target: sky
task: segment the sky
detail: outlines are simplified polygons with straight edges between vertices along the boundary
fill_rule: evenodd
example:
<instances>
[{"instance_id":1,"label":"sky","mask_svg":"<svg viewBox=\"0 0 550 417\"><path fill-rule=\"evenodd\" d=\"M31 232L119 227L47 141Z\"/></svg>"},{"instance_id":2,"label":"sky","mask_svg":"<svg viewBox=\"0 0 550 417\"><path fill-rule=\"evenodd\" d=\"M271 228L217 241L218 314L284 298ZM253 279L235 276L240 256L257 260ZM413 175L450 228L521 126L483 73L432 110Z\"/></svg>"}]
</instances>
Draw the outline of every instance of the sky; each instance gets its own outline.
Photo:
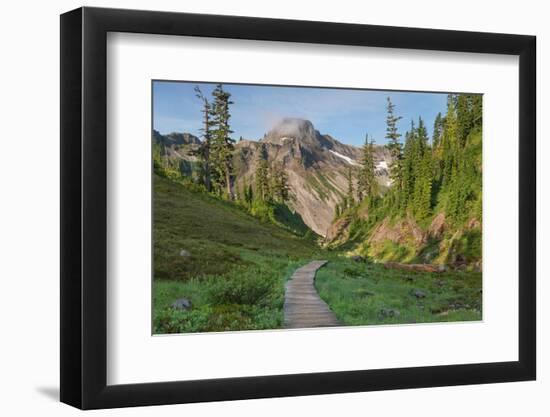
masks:
<instances>
[{"instance_id":1,"label":"sky","mask_svg":"<svg viewBox=\"0 0 550 417\"><path fill-rule=\"evenodd\" d=\"M330 88L290 87L234 84L224 83L224 89L231 93L231 100L235 103L230 106L231 117L230 122L234 138L257 140L263 137L277 122L286 117L309 119L321 134L328 134L343 143L358 146L363 145L366 133L375 140L377 144L385 144L386 112L386 98L390 97L395 106L395 115L403 117L398 123L398 128L403 135L413 120L417 123L419 116L423 119L431 136L434 119L438 112L445 113L447 93L430 93L340 89ZM201 119L201 101L195 96L194 87L199 86L205 96L209 97L216 84L208 83L161 81L153 81L153 128L163 134L174 132L187 132L200 137Z\"/></svg>"}]
</instances>

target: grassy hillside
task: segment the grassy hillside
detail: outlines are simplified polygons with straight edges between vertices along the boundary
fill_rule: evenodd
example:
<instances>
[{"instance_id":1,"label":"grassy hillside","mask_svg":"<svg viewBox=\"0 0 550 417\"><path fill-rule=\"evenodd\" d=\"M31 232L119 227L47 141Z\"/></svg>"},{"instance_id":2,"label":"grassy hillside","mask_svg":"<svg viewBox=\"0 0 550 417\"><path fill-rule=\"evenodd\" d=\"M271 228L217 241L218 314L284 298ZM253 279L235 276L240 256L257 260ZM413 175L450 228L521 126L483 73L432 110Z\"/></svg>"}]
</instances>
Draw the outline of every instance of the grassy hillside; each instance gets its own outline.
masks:
<instances>
[{"instance_id":1,"label":"grassy hillside","mask_svg":"<svg viewBox=\"0 0 550 417\"><path fill-rule=\"evenodd\" d=\"M232 203L214 198L200 191L194 192L182 185L156 175L154 182L155 191L154 198L154 333L175 333L238 330L255 330L280 328L283 323L284 284L297 268L314 259L330 259L329 264L318 272L316 286L320 294L344 325L354 325L477 320L481 319L481 274L472 272L453 272L441 274L421 273L387 270L380 265L359 262L320 250L314 240L300 237L285 229L253 217ZM187 298L193 306L187 311L171 309L171 304L179 298ZM416 290L421 292L421 298L415 295Z\"/></svg>"},{"instance_id":2,"label":"grassy hillside","mask_svg":"<svg viewBox=\"0 0 550 417\"><path fill-rule=\"evenodd\" d=\"M340 321L347 325L359 325L436 322L482 320L482 284L481 273L460 271L441 273L425 273L386 269L379 264L359 263L346 257L332 260L317 273L316 286L320 295L330 306Z\"/></svg>"},{"instance_id":3,"label":"grassy hillside","mask_svg":"<svg viewBox=\"0 0 550 417\"><path fill-rule=\"evenodd\" d=\"M283 324L282 308L284 300L284 283L296 268L312 259L318 258L320 250L312 239L302 238L280 227L259 220L248 214L232 203L220 200L201 192L192 192L183 185L155 175L154 187L154 333L175 333L195 331L215 331L278 328ZM169 305L178 298L185 298L191 301L193 307L187 311L174 310Z\"/></svg>"},{"instance_id":4,"label":"grassy hillside","mask_svg":"<svg viewBox=\"0 0 550 417\"><path fill-rule=\"evenodd\" d=\"M415 206L415 199L410 197L407 204L403 203L403 191L389 190L385 195L363 200L355 205L344 210L333 221L332 232L326 244L330 248L368 257L379 262L392 261L410 263L430 263L443 264L459 269L481 270L482 252L482 135L480 127L469 132L460 155L460 167L451 180L444 181L438 177L431 182L431 201L429 210L419 214ZM438 166L438 160L434 158L433 166Z\"/></svg>"}]
</instances>

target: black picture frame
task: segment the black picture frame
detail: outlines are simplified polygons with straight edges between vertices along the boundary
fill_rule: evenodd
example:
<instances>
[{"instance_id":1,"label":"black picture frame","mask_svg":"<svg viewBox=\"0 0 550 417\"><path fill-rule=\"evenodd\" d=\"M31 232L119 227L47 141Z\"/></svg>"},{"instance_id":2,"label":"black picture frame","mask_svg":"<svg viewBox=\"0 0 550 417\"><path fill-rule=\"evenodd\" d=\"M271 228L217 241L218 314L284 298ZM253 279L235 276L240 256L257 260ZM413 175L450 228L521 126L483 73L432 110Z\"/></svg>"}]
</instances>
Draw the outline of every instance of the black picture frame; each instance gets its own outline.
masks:
<instances>
[{"instance_id":1,"label":"black picture frame","mask_svg":"<svg viewBox=\"0 0 550 417\"><path fill-rule=\"evenodd\" d=\"M81 409L90 409L320 394L535 380L536 376L536 195L536 38L531 36L272 19L83 7L63 14L61 18L61 337L61 401ZM277 41L514 55L519 56L519 308L519 361L505 362L249 377L107 386L107 251L107 122L106 99L107 92L106 49L107 32L121 32Z\"/></svg>"}]
</instances>

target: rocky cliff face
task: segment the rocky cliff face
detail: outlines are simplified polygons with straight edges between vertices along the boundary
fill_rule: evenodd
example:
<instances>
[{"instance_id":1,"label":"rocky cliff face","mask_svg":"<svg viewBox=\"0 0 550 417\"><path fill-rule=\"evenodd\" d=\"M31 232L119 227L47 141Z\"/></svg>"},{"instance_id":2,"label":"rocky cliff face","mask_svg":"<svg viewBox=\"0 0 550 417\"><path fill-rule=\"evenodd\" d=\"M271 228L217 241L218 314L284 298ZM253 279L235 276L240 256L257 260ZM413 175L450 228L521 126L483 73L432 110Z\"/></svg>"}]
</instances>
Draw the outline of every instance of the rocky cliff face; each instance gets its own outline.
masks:
<instances>
[{"instance_id":1,"label":"rocky cliff face","mask_svg":"<svg viewBox=\"0 0 550 417\"><path fill-rule=\"evenodd\" d=\"M289 206L301 215L304 222L319 235L325 236L334 217L335 207L347 193L347 175L349 169L358 170L361 165L362 152L360 148L344 144L327 134L322 134L316 130L311 122L302 119L286 118L276 125L258 141L242 140L235 144L234 164L235 168L235 178L234 189L238 191L246 184L253 184L261 147L265 147L268 163L271 167L281 167L287 172L292 198ZM156 142L165 146L166 152L170 157L186 159L194 157L184 149L197 146L200 142L197 138L187 134L180 136L173 134L168 137L160 135L152 137ZM378 178L381 185L389 186L388 166L390 162L389 154L383 146L377 146L375 158ZM180 142L175 142L176 137Z\"/></svg>"}]
</instances>

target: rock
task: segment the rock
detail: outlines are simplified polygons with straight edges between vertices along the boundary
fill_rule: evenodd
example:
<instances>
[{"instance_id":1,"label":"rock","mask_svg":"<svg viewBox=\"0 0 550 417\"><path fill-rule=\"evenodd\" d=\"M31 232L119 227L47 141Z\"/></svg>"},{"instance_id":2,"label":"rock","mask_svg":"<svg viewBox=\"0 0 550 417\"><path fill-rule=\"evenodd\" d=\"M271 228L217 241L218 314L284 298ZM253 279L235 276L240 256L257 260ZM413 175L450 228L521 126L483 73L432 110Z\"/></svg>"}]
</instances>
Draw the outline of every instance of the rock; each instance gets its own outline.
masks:
<instances>
[{"instance_id":1,"label":"rock","mask_svg":"<svg viewBox=\"0 0 550 417\"><path fill-rule=\"evenodd\" d=\"M439 273L445 272L447 268L446 265L442 264L439 264L437 268Z\"/></svg>"},{"instance_id":2,"label":"rock","mask_svg":"<svg viewBox=\"0 0 550 417\"><path fill-rule=\"evenodd\" d=\"M399 317L400 313L399 310L395 309L388 308L384 308L379 311L379 316L382 318L388 318Z\"/></svg>"},{"instance_id":3,"label":"rock","mask_svg":"<svg viewBox=\"0 0 550 417\"><path fill-rule=\"evenodd\" d=\"M357 255L353 256L350 258L356 262L365 262L365 258L361 256Z\"/></svg>"},{"instance_id":4,"label":"rock","mask_svg":"<svg viewBox=\"0 0 550 417\"><path fill-rule=\"evenodd\" d=\"M434 218L428 229L428 233L429 237L436 239L439 239L443 234L446 228L445 215L445 214L441 212L436 216Z\"/></svg>"},{"instance_id":5,"label":"rock","mask_svg":"<svg viewBox=\"0 0 550 417\"><path fill-rule=\"evenodd\" d=\"M388 240L398 244L405 244L412 239L416 245L423 245L426 241L426 236L422 230L411 216L408 217L393 224L389 217L386 217L372 232L368 241L371 244L380 244Z\"/></svg>"},{"instance_id":6,"label":"rock","mask_svg":"<svg viewBox=\"0 0 550 417\"><path fill-rule=\"evenodd\" d=\"M191 301L185 298L182 298L177 300L171 304L171 307L178 310L183 310L185 311L191 309L192 305Z\"/></svg>"},{"instance_id":7,"label":"rock","mask_svg":"<svg viewBox=\"0 0 550 417\"><path fill-rule=\"evenodd\" d=\"M415 290L411 293L418 299L424 298L426 297L426 293L420 290Z\"/></svg>"},{"instance_id":8,"label":"rock","mask_svg":"<svg viewBox=\"0 0 550 417\"><path fill-rule=\"evenodd\" d=\"M182 249L179 254L182 257L190 257L191 255L192 254L188 251L184 249Z\"/></svg>"}]
</instances>

